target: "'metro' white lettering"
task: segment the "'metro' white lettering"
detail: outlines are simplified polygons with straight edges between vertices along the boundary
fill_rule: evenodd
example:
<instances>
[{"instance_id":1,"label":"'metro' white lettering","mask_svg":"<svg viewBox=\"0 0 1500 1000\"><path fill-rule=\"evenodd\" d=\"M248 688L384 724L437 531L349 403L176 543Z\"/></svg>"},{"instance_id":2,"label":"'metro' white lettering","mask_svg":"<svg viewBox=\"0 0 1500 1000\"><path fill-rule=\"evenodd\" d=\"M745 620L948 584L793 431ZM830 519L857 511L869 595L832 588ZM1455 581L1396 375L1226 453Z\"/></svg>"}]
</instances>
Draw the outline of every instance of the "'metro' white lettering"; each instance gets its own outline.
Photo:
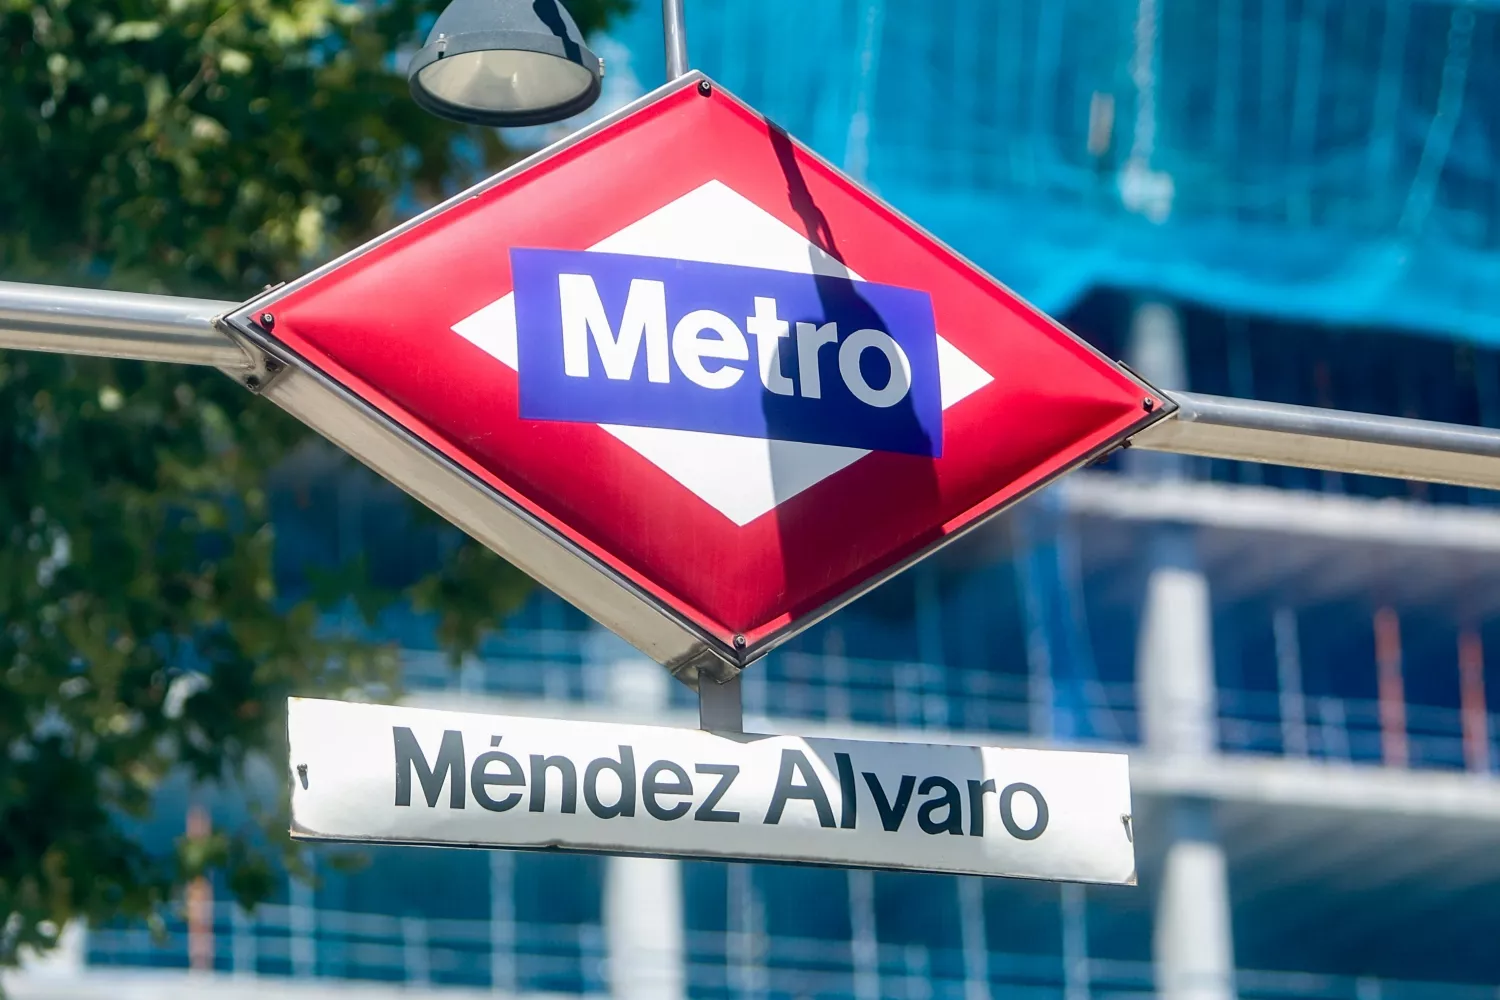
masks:
<instances>
[{"instance_id":1,"label":"'metro' white lettering","mask_svg":"<svg viewBox=\"0 0 1500 1000\"><path fill-rule=\"evenodd\" d=\"M705 388L724 389L735 385L744 374L743 370L727 364L709 371L703 364L703 358L746 361L749 356L745 336L729 318L714 310L700 309L688 313L675 326L672 337L672 355L678 367L689 380ZM718 334L718 340L706 339L700 335L710 330Z\"/></svg>"},{"instance_id":2,"label":"'metro' white lettering","mask_svg":"<svg viewBox=\"0 0 1500 1000\"><path fill-rule=\"evenodd\" d=\"M670 377L667 345L665 287L660 280L632 279L617 336L612 330L593 276L563 273L558 276L565 375L584 379L589 376L589 339L591 335L608 379L626 381L632 377L642 341L646 344L647 374L650 382L667 383Z\"/></svg>"},{"instance_id":3,"label":"'metro' white lettering","mask_svg":"<svg viewBox=\"0 0 1500 1000\"><path fill-rule=\"evenodd\" d=\"M911 388L912 374L909 360L905 352L895 340L881 330L861 329L853 332L840 345L838 357L840 372L851 393L864 404L880 408L893 406L905 397ZM890 376L884 388L875 389L865 380L860 365L860 357L866 349L876 349L884 354L889 364Z\"/></svg>"},{"instance_id":4,"label":"'metro' white lettering","mask_svg":"<svg viewBox=\"0 0 1500 1000\"><path fill-rule=\"evenodd\" d=\"M795 394L795 383L782 372L781 361L781 340L789 336L790 324L778 317L776 299L758 296L754 298L755 314L747 318L746 331L757 337L758 361L762 385L769 391L779 395L790 396Z\"/></svg>"},{"instance_id":5,"label":"'metro' white lettering","mask_svg":"<svg viewBox=\"0 0 1500 1000\"><path fill-rule=\"evenodd\" d=\"M889 408L907 397L912 385L912 368L905 350L886 332L870 328L855 330L840 342L837 323L796 322L797 371L795 380L782 370L782 342L790 338L792 324L779 317L776 298L755 296L754 313L746 318L744 331L723 312L699 308L682 317L672 329L669 359L665 283L658 280L632 279L617 332L612 326L592 275L575 273L558 274L565 375L576 378L589 378L591 339L608 379L630 381L644 341L648 380L657 383L669 383L672 363L692 382L707 389L726 389L738 384L745 370L729 362L746 362L750 356L745 332L756 337L758 372L763 387L777 395L822 399L818 351L825 345L837 345L839 375L854 397L870 407ZM866 380L859 364L864 351L878 350L886 357L891 374L883 387L877 389ZM711 368L704 364L705 358L725 362Z\"/></svg>"},{"instance_id":6,"label":"'metro' white lettering","mask_svg":"<svg viewBox=\"0 0 1500 1000\"><path fill-rule=\"evenodd\" d=\"M712 439L646 432L678 431L729 438L800 443L935 457L942 456L944 401L936 328L930 295L920 290L819 274L605 251L512 248L511 256L519 418L598 425L643 455L661 448L659 466L694 470L684 475L717 477L715 486L687 487L705 499L709 490L737 490L716 463L684 457L700 448L717 448ZM833 465L836 453L806 452L808 463ZM953 361L989 378L954 351Z\"/></svg>"},{"instance_id":7,"label":"'metro' white lettering","mask_svg":"<svg viewBox=\"0 0 1500 1000\"><path fill-rule=\"evenodd\" d=\"M832 322L817 324L799 321L796 326L798 369L802 395L807 398L821 399L821 385L818 350L824 345L837 343L838 335L837 324Z\"/></svg>"}]
</instances>

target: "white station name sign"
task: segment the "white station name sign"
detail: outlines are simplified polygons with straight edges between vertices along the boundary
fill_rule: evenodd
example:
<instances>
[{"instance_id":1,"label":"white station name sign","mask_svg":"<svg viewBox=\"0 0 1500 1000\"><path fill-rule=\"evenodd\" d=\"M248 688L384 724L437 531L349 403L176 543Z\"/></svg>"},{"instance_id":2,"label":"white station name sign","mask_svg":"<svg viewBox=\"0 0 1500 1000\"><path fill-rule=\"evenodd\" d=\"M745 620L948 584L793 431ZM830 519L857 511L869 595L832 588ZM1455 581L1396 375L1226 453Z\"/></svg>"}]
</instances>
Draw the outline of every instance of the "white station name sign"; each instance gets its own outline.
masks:
<instances>
[{"instance_id":1,"label":"white station name sign","mask_svg":"<svg viewBox=\"0 0 1500 1000\"><path fill-rule=\"evenodd\" d=\"M1136 881L1127 757L1115 754L716 733L672 728L511 717L292 698L289 705L292 834L300 839L485 847L556 848L595 852L828 864L1123 884Z\"/></svg>"}]
</instances>

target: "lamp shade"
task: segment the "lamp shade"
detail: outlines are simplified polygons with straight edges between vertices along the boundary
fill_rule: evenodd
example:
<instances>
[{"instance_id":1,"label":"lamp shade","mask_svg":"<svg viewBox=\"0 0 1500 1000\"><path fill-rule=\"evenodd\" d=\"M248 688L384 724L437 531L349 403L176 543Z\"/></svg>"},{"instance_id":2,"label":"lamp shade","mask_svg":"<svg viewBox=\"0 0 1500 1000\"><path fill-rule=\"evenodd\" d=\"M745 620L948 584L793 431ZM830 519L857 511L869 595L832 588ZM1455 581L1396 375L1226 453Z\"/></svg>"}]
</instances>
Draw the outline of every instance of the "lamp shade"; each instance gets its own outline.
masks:
<instances>
[{"instance_id":1,"label":"lamp shade","mask_svg":"<svg viewBox=\"0 0 1500 1000\"><path fill-rule=\"evenodd\" d=\"M575 22L558 0L453 0L436 21L424 47L413 57L408 71L409 87L416 103L435 115L462 123L499 126L537 125L560 120L587 109L600 96L602 63L585 45Z\"/></svg>"}]
</instances>

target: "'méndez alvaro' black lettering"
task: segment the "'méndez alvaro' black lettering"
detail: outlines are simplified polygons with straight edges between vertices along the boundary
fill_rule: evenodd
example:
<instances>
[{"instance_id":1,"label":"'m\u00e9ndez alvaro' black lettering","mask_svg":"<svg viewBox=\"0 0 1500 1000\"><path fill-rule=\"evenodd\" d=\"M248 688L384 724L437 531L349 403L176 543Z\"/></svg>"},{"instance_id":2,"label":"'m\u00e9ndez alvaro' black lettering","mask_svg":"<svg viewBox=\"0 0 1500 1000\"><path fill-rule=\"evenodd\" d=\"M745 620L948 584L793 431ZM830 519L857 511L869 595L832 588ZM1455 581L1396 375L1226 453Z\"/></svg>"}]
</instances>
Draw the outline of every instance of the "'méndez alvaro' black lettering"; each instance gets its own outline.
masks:
<instances>
[{"instance_id":1,"label":"'m\u00e9ndez alvaro' black lettering","mask_svg":"<svg viewBox=\"0 0 1500 1000\"><path fill-rule=\"evenodd\" d=\"M909 809L914 792L927 797L918 808L917 821L921 830L928 835L964 834L963 813L964 794L957 782L941 776L928 776L919 783L914 775L901 775L893 800L875 772L862 772L884 831L895 832L899 830ZM1040 791L1030 784L1019 782L1008 785L998 793L998 809L1001 821L1007 833L1019 840L1036 840L1046 830L1049 820L1049 809ZM984 795L997 793L996 782L992 779L966 779L969 835L983 838L985 831ZM1030 797L1035 804L1036 816L1029 827L1022 826L1015 817L1014 800L1019 793Z\"/></svg>"},{"instance_id":2,"label":"'m\u00e9ndez alvaro' black lettering","mask_svg":"<svg viewBox=\"0 0 1500 1000\"><path fill-rule=\"evenodd\" d=\"M530 757L530 799L528 808L530 812L544 812L546 807L547 775L549 770L556 769L561 776L561 813L575 813L577 798L577 777L575 765L569 758L559 755L547 756L533 753Z\"/></svg>"},{"instance_id":3,"label":"'m\u00e9ndez alvaro' black lettering","mask_svg":"<svg viewBox=\"0 0 1500 1000\"><path fill-rule=\"evenodd\" d=\"M835 826L831 805L820 779L805 755L800 750L783 748L777 782L764 823L768 825L779 824L788 801L792 799L808 800L813 803L821 827L830 828ZM800 783L795 780L798 776L802 777Z\"/></svg>"},{"instance_id":4,"label":"'m\u00e9ndez alvaro' black lettering","mask_svg":"<svg viewBox=\"0 0 1500 1000\"><path fill-rule=\"evenodd\" d=\"M525 787L525 776L519 761L509 753L492 749L476 757L470 771L470 781L473 798L484 809L496 812L503 812L515 807L522 799L521 792L511 792L496 800L489 792L489 787ZM505 767L505 773L492 774L489 770L491 764L499 764ZM502 736L491 737L490 747L498 747L502 741Z\"/></svg>"},{"instance_id":5,"label":"'m\u00e9ndez alvaro' black lettering","mask_svg":"<svg viewBox=\"0 0 1500 1000\"><path fill-rule=\"evenodd\" d=\"M633 817L635 813L636 777L633 748L627 745L619 745L619 761L607 757L595 759L586 766L584 778L583 794L590 811L600 818L609 819L619 816ZM598 781L600 774L608 769L617 776L621 791L617 800L614 804L603 804L598 793Z\"/></svg>"},{"instance_id":6,"label":"'m\u00e9ndez alvaro' black lettering","mask_svg":"<svg viewBox=\"0 0 1500 1000\"><path fill-rule=\"evenodd\" d=\"M686 796L691 800L693 789L690 777L682 767L672 761L658 760L647 766L642 778L641 793L642 803L648 814L658 820L671 821L686 815L691 808L691 801L664 804L659 801L658 796ZM670 774L670 780L663 779L662 774Z\"/></svg>"},{"instance_id":7,"label":"'m\u00e9ndez alvaro' black lettering","mask_svg":"<svg viewBox=\"0 0 1500 1000\"><path fill-rule=\"evenodd\" d=\"M997 791L994 779L986 779L982 781L974 779L968 779L967 784L969 799L970 836L983 836L985 827L984 802L983 796L987 793L993 794Z\"/></svg>"},{"instance_id":8,"label":"'m\u00e9ndez alvaro' black lettering","mask_svg":"<svg viewBox=\"0 0 1500 1000\"><path fill-rule=\"evenodd\" d=\"M894 832L899 829L906 813L915 787L916 779L915 775L903 775L900 780L894 804L888 799L877 775L872 772L863 772L863 776L872 794L883 829L887 832Z\"/></svg>"},{"instance_id":9,"label":"'m\u00e9ndez alvaro' black lettering","mask_svg":"<svg viewBox=\"0 0 1500 1000\"><path fill-rule=\"evenodd\" d=\"M858 790L850 754L837 751L834 755L841 793L840 829L855 829L857 824Z\"/></svg>"},{"instance_id":10,"label":"'m\u00e9ndez alvaro' black lettering","mask_svg":"<svg viewBox=\"0 0 1500 1000\"><path fill-rule=\"evenodd\" d=\"M918 794L927 795L936 790L941 792L940 796L926 801L918 808L918 824L924 833L932 835L944 833L962 835L961 796L958 788L951 780L938 776L931 776L923 780L918 789ZM944 818L940 821L933 817L939 809L945 810Z\"/></svg>"},{"instance_id":11,"label":"'m\u00e9ndez alvaro' black lettering","mask_svg":"<svg viewBox=\"0 0 1500 1000\"><path fill-rule=\"evenodd\" d=\"M717 809L718 805L740 772L740 766L731 764L696 764L694 768L696 773L714 775L720 778L707 797L694 813L694 821L738 823L740 819L740 812Z\"/></svg>"},{"instance_id":12,"label":"'m\u00e9ndez alvaro' black lettering","mask_svg":"<svg viewBox=\"0 0 1500 1000\"><path fill-rule=\"evenodd\" d=\"M429 807L436 807L445 781L450 786L449 806L454 809L462 809L465 805L464 773L465 769L465 756L461 731L446 730L442 737L435 764L429 765L412 730L407 727L393 727L396 781L395 805L409 807L411 803L411 788L412 770L416 772Z\"/></svg>"},{"instance_id":13,"label":"'m\u00e9ndez alvaro' black lettering","mask_svg":"<svg viewBox=\"0 0 1500 1000\"><path fill-rule=\"evenodd\" d=\"M1030 784L1019 782L1007 785L1001 792L999 802L1001 820L1008 833L1017 839L1030 841L1039 838L1046 829L1049 819L1049 812L1047 804L1040 791ZM1019 793L1025 793L1035 802L1036 817L1030 828L1021 827L1015 818L1013 808L1014 796Z\"/></svg>"},{"instance_id":14,"label":"'m\u00e9ndez alvaro' black lettering","mask_svg":"<svg viewBox=\"0 0 1500 1000\"><path fill-rule=\"evenodd\" d=\"M500 749L503 737L491 736L489 747L468 765L461 730L444 730L431 760L410 727L392 728L395 771L395 806L411 807L414 774L428 808L438 808L446 786L449 809L465 809L468 792L482 809L492 812L512 811L529 795L528 810L533 813L546 812L550 793L555 792L558 813L576 814L580 787L589 812L600 819L635 818L638 800L653 820L672 823L691 814L694 822L739 823L742 814L720 806L741 771L740 765L695 763L692 772L716 778L701 802L695 802L697 789L687 768L671 760L655 760L637 777L634 748L619 744L617 757L599 757L585 765L580 783L577 764L565 754L529 754L529 773L517 757ZM1040 838L1049 826L1050 808L1038 787L1014 781L997 790L995 778L954 780L944 776L899 775L893 794L874 771L862 773L883 831L899 832L917 794L922 797L915 812L917 825L924 834L986 836L986 795L996 795L996 810L1006 834L1026 842ZM859 794L851 754L833 753L839 796L837 817L821 775L803 750L788 748L781 751L778 775L763 823L779 826L790 801L810 802L821 828L857 829ZM1017 796L1029 798L1035 811L1027 826L1017 818ZM600 783L606 771L614 776L619 792L601 794Z\"/></svg>"}]
</instances>

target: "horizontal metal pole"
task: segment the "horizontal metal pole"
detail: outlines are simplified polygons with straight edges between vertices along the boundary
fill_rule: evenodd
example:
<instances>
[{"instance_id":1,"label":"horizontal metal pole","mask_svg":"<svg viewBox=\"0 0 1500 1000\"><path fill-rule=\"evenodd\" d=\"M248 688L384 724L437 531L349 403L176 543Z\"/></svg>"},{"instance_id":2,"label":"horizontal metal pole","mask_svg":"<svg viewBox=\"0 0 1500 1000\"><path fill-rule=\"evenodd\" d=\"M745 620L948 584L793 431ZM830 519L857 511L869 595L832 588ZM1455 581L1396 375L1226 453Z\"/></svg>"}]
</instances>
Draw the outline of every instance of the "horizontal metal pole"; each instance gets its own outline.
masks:
<instances>
[{"instance_id":1,"label":"horizontal metal pole","mask_svg":"<svg viewBox=\"0 0 1500 1000\"><path fill-rule=\"evenodd\" d=\"M1182 392L1170 392L1179 408L1173 416L1139 432L1130 444L1149 450L1487 488L1500 489L1500 430ZM236 307L230 302L0 281L0 347L100 356L206 365L238 372L254 366L253 356L215 326L214 319Z\"/></svg>"},{"instance_id":2,"label":"horizontal metal pole","mask_svg":"<svg viewBox=\"0 0 1500 1000\"><path fill-rule=\"evenodd\" d=\"M235 369L250 367L252 357L214 325L215 318L235 308L235 302L0 281L0 347L117 358L175 362Z\"/></svg>"},{"instance_id":3,"label":"horizontal metal pole","mask_svg":"<svg viewBox=\"0 0 1500 1000\"><path fill-rule=\"evenodd\" d=\"M1485 488L1500 489L1500 430L1403 418L1173 391L1168 394L1180 407L1173 417L1147 428L1131 440L1131 446L1149 450Z\"/></svg>"}]
</instances>

